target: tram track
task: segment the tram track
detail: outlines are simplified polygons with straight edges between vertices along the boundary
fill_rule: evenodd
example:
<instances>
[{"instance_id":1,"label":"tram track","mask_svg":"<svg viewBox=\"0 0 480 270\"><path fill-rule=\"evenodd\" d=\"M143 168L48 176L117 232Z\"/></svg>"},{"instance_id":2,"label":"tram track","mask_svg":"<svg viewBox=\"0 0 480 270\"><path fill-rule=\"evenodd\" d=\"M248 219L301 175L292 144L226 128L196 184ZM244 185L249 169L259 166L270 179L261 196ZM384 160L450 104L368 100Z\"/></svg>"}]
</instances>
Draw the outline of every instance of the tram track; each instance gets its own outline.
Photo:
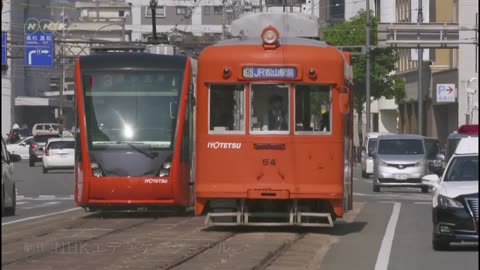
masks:
<instances>
[{"instance_id":1,"label":"tram track","mask_svg":"<svg viewBox=\"0 0 480 270\"><path fill-rule=\"evenodd\" d=\"M143 225L147 223L153 222L156 220L147 220L127 226L122 228L111 230L105 233L90 238L79 240L68 241L66 238L65 241L61 241L55 240L54 248L48 248L44 250L43 248L33 248L36 250L40 250L40 252L35 252L32 254L10 261L5 262L2 257L2 267L8 266L13 264L27 261L32 259L37 258L50 253L60 250L68 249L68 247L78 245L104 237L114 233L120 233L127 230ZM53 233L53 232L46 234L49 235ZM69 228L71 229L75 227ZM62 243L64 244L57 244Z\"/></svg>"},{"instance_id":2,"label":"tram track","mask_svg":"<svg viewBox=\"0 0 480 270\"><path fill-rule=\"evenodd\" d=\"M268 268L277 258L281 256L295 244L305 237L308 234L304 232L297 234L294 239L283 244L271 253L267 255L264 259L259 262L260 263L251 269L253 270L264 270Z\"/></svg>"},{"instance_id":3,"label":"tram track","mask_svg":"<svg viewBox=\"0 0 480 270\"><path fill-rule=\"evenodd\" d=\"M7 234L2 236L2 268L39 258L45 255L52 254L64 250L68 250L72 247L78 247L85 243L94 241L108 236L114 234L120 234L127 231L165 218L165 215L144 216L142 220L138 218L138 214L126 215L123 213L96 213L65 222L60 226L57 224L52 226L50 221L46 225L50 225L50 228L43 228L29 233L24 229L25 236L21 237L16 237L18 233L12 238ZM194 218L190 216L176 217L184 221Z\"/></svg>"}]
</instances>

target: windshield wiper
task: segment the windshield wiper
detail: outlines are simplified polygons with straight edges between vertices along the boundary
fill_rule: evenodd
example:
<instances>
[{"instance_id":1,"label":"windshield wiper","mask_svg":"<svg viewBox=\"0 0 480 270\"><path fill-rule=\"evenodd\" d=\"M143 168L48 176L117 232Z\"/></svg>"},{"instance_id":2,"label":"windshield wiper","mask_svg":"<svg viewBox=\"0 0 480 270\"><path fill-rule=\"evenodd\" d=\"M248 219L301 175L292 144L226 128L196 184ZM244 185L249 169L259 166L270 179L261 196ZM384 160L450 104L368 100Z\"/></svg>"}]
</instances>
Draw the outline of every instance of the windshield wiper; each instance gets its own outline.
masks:
<instances>
[{"instance_id":1,"label":"windshield wiper","mask_svg":"<svg viewBox=\"0 0 480 270\"><path fill-rule=\"evenodd\" d=\"M151 153L144 150L136 146L134 145L136 144L126 141L118 141L115 143L120 144L124 143L126 144L130 147L138 152L143 154L151 159L153 159L157 157L158 155L158 153ZM143 144L141 143L135 143L138 144Z\"/></svg>"}]
</instances>

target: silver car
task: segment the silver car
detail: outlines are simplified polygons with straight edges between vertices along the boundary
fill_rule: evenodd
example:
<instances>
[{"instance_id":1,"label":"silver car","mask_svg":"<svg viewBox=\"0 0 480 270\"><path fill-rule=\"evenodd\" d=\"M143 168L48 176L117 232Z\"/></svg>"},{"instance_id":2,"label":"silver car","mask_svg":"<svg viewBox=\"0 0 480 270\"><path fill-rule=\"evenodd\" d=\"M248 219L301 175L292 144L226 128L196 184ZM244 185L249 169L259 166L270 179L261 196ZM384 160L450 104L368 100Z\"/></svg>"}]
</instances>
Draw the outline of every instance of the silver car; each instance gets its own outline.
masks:
<instances>
[{"instance_id":1,"label":"silver car","mask_svg":"<svg viewBox=\"0 0 480 270\"><path fill-rule=\"evenodd\" d=\"M13 166L12 162L16 162L21 160L21 157L19 155L11 154L7 151L4 139L2 137L1 146L1 151L2 173L2 216L11 215L15 215L16 205L16 193L14 177L13 172Z\"/></svg>"},{"instance_id":2,"label":"silver car","mask_svg":"<svg viewBox=\"0 0 480 270\"><path fill-rule=\"evenodd\" d=\"M423 136L415 135L385 135L379 137L376 150L374 154L374 168L373 191L378 193L381 187L420 187L423 193L427 193L430 188L426 185L422 184L421 178L427 174L427 166L426 153Z\"/></svg>"}]
</instances>

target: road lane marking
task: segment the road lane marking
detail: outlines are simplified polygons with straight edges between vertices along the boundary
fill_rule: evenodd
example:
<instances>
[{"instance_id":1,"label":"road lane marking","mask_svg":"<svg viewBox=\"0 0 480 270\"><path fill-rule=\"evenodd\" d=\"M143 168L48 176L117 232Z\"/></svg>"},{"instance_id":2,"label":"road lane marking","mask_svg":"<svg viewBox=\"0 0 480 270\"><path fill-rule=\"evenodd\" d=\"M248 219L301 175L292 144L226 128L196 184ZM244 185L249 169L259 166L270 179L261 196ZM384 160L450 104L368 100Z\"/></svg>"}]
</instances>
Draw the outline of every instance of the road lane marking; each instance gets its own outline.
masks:
<instances>
[{"instance_id":1,"label":"road lane marking","mask_svg":"<svg viewBox=\"0 0 480 270\"><path fill-rule=\"evenodd\" d=\"M64 213L73 211L77 210L81 210L83 208L77 207L75 208L73 208L57 212L47 214L36 216L26 218L12 221L8 222L2 223L2 226L16 223L29 220L36 219L40 218L54 215Z\"/></svg>"},{"instance_id":2,"label":"road lane marking","mask_svg":"<svg viewBox=\"0 0 480 270\"><path fill-rule=\"evenodd\" d=\"M24 202L26 201L22 202L16 202L17 205L20 205L28 203L29 202Z\"/></svg>"},{"instance_id":3,"label":"road lane marking","mask_svg":"<svg viewBox=\"0 0 480 270\"><path fill-rule=\"evenodd\" d=\"M375 266L375 270L388 270L389 259L391 251L396 227L399 216L401 205L399 202L395 202L393 206L392 214L388 223L386 231L383 239L381 245L380 249Z\"/></svg>"},{"instance_id":4,"label":"road lane marking","mask_svg":"<svg viewBox=\"0 0 480 270\"><path fill-rule=\"evenodd\" d=\"M412 202L415 204L428 205L432 205L432 202Z\"/></svg>"},{"instance_id":5,"label":"road lane marking","mask_svg":"<svg viewBox=\"0 0 480 270\"><path fill-rule=\"evenodd\" d=\"M55 195L39 195L38 198L48 198L52 199L56 197Z\"/></svg>"},{"instance_id":6,"label":"road lane marking","mask_svg":"<svg viewBox=\"0 0 480 270\"><path fill-rule=\"evenodd\" d=\"M21 207L21 208L26 210L45 207L52 205L59 204L61 203L57 201L52 201L54 202L48 202L33 206L29 207Z\"/></svg>"}]
</instances>

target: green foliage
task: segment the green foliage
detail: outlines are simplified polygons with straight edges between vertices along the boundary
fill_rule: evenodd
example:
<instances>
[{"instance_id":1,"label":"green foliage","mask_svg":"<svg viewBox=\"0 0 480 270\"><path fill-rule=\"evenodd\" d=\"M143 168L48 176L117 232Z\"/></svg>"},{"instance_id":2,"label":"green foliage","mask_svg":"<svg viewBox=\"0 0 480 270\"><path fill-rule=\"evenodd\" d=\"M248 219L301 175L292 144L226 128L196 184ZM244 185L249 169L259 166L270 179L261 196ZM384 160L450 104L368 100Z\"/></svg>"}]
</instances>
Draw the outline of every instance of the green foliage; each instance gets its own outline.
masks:
<instances>
[{"instance_id":1,"label":"green foliage","mask_svg":"<svg viewBox=\"0 0 480 270\"><path fill-rule=\"evenodd\" d=\"M395 64L399 57L393 49L389 48L377 48L372 50L370 54L371 60L370 90L372 99L378 99L383 96L387 98L395 98L397 101L403 99L405 95L405 87L404 82L399 76L389 74L395 70ZM366 42L366 10L360 10L358 14L349 20L333 25L328 26L323 30L325 40L331 43L335 46L364 46ZM366 70L366 55L352 55L355 96L355 106L358 112L362 112L362 107L366 100L366 90L365 86ZM377 41L377 33L378 19L372 15L370 18L370 39L371 45L376 45Z\"/></svg>"}]
</instances>

